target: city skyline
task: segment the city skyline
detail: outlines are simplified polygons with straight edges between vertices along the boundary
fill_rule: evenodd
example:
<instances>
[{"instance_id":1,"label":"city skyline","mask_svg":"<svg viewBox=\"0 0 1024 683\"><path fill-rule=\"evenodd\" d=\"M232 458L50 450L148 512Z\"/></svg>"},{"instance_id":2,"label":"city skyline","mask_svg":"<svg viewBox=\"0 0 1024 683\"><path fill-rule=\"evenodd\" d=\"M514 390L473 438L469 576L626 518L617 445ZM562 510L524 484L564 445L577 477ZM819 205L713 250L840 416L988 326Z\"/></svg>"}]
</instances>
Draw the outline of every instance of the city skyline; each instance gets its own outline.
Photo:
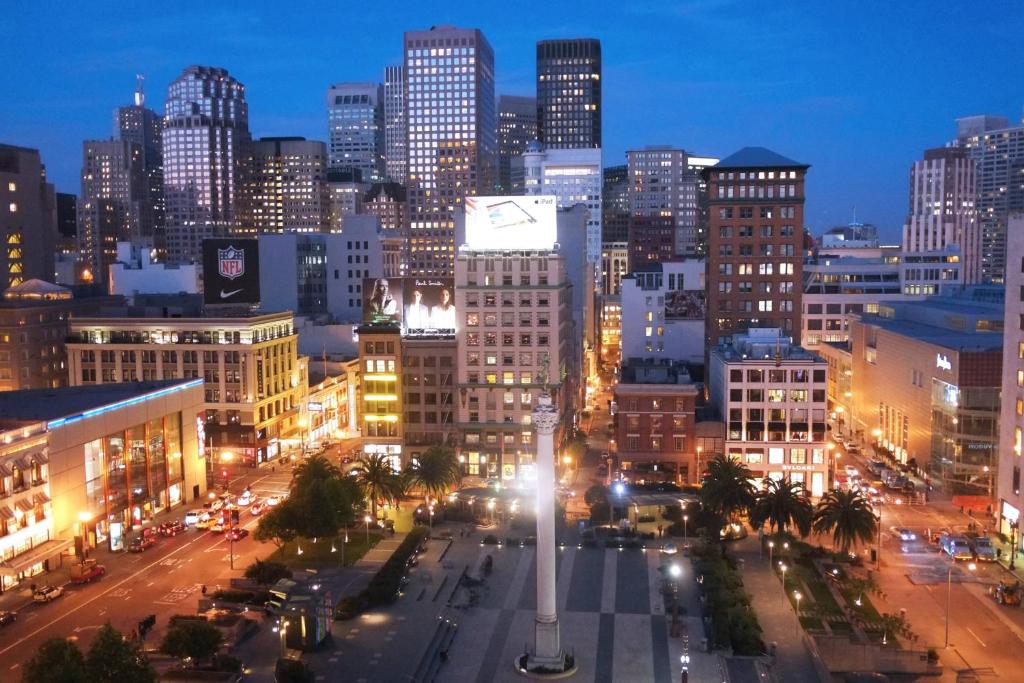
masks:
<instances>
[{"instance_id":1,"label":"city skyline","mask_svg":"<svg viewBox=\"0 0 1024 683\"><path fill-rule=\"evenodd\" d=\"M297 135L327 141L327 117L322 94L332 81L383 80L384 66L400 62L402 32L444 24L480 29L495 48L497 94L534 95L536 42L553 38L592 37L601 40L604 65L604 166L625 163L625 150L649 144L671 144L702 154L723 156L744 145L761 144L813 165L808 181L807 226L816 233L856 218L879 225L884 240L896 242L906 215L906 171L923 150L955 139L957 117L994 113L1018 122L1024 102L1014 87L1012 36L1022 20L1011 12L965 35L953 32L967 17L953 10L941 16L920 13L920 2L878 9L868 17L843 8L809 7L756 16L736 2L707 2L666 7L644 3L621 7L609 5L589 18L546 6L544 23L512 21L512 8L477 9L459 2L440 9L410 7L384 29L371 17L352 17L331 42L321 39L323 6L296 9L283 32L268 9L222 10L193 26L194 9L139 17L129 34L118 33L115 48L108 28L81 33L82 17L74 7L56 17L32 16L37 10L20 8L5 19L16 27L9 73L5 100L0 109L8 142L40 148L49 176L59 190L77 192L81 141L104 136L112 109L130 102L136 72L144 74L149 101L158 106L171 80L191 63L225 68L247 86L253 136ZM188 29L188 46L168 45L165 37ZM269 56L260 37L276 39L284 49ZM290 46L303 45L302 60L280 57ZM912 36L899 32L912 21L917 28ZM844 25L842 35L828 29Z\"/></svg>"}]
</instances>

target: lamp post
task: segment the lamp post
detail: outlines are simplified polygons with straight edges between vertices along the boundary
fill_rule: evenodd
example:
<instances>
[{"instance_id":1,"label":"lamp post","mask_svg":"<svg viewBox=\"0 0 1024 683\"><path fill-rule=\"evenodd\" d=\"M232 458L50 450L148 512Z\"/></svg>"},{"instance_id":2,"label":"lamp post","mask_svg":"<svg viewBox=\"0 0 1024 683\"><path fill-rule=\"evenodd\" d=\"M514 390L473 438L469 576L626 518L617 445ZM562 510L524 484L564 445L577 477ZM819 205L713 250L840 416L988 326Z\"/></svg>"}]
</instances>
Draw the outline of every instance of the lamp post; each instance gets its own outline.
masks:
<instances>
[{"instance_id":1,"label":"lamp post","mask_svg":"<svg viewBox=\"0 0 1024 683\"><path fill-rule=\"evenodd\" d=\"M684 542L687 540L688 536L687 531L687 527L688 515L683 515L684 527Z\"/></svg>"},{"instance_id":2,"label":"lamp post","mask_svg":"<svg viewBox=\"0 0 1024 683\"><path fill-rule=\"evenodd\" d=\"M625 489L625 487L621 481L615 483L613 487L615 494L621 499ZM614 503L610 503L610 526L614 526Z\"/></svg>"},{"instance_id":3,"label":"lamp post","mask_svg":"<svg viewBox=\"0 0 1024 683\"><path fill-rule=\"evenodd\" d=\"M700 462L701 464L702 447L697 445L696 454L697 454L696 461L696 477L695 475L696 482L700 482L701 478L701 469Z\"/></svg>"},{"instance_id":4,"label":"lamp post","mask_svg":"<svg viewBox=\"0 0 1024 683\"><path fill-rule=\"evenodd\" d=\"M788 568L786 564L780 561L779 565L782 575L782 583L783 591L782 595L783 605L785 602L786 580L786 573Z\"/></svg>"},{"instance_id":5,"label":"lamp post","mask_svg":"<svg viewBox=\"0 0 1024 683\"><path fill-rule=\"evenodd\" d=\"M371 515L365 515L364 520L366 527L366 542L368 547L369 541L369 525L371 521Z\"/></svg>"},{"instance_id":6,"label":"lamp post","mask_svg":"<svg viewBox=\"0 0 1024 683\"><path fill-rule=\"evenodd\" d=\"M673 612L671 630L671 634L674 636L678 635L679 630L678 609L678 581L682 573L681 567L677 564L673 563L669 569L669 573L672 579L673 595Z\"/></svg>"},{"instance_id":7,"label":"lamp post","mask_svg":"<svg viewBox=\"0 0 1024 683\"><path fill-rule=\"evenodd\" d=\"M1010 524L1011 534L1010 560L1009 567L1011 571L1015 569L1015 559L1017 552L1017 533L1019 526L1019 521L1015 521Z\"/></svg>"},{"instance_id":8,"label":"lamp post","mask_svg":"<svg viewBox=\"0 0 1024 683\"><path fill-rule=\"evenodd\" d=\"M494 522L495 501L492 499L487 502L487 508L489 512L490 522L493 526Z\"/></svg>"},{"instance_id":9,"label":"lamp post","mask_svg":"<svg viewBox=\"0 0 1024 683\"><path fill-rule=\"evenodd\" d=\"M798 590L794 592L794 597L796 601L796 612L797 620L795 630L796 635L799 636L800 618L800 602L802 598L802 593Z\"/></svg>"},{"instance_id":10,"label":"lamp post","mask_svg":"<svg viewBox=\"0 0 1024 683\"><path fill-rule=\"evenodd\" d=\"M432 522L434 514L434 505L430 503L429 510L429 532L432 536Z\"/></svg>"},{"instance_id":11,"label":"lamp post","mask_svg":"<svg viewBox=\"0 0 1024 683\"><path fill-rule=\"evenodd\" d=\"M948 649L949 643L949 631L950 613L951 591L951 576L954 565L950 565L947 574L947 590L946 603L945 626L945 643L944 647ZM967 564L969 572L974 572L976 569L976 565L973 561Z\"/></svg>"},{"instance_id":12,"label":"lamp post","mask_svg":"<svg viewBox=\"0 0 1024 683\"><path fill-rule=\"evenodd\" d=\"M773 550L775 545L773 540L768 540L769 554L769 561L770 567L773 563Z\"/></svg>"}]
</instances>

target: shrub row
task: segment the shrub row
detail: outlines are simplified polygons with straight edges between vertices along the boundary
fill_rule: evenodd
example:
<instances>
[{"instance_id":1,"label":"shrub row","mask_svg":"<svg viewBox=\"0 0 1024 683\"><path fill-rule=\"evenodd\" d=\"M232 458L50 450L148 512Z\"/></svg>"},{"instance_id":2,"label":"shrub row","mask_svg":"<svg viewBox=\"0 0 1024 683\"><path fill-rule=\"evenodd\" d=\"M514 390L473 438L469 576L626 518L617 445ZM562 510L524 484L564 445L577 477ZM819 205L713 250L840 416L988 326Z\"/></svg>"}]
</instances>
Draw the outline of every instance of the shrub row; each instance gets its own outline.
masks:
<instances>
[{"instance_id":1,"label":"shrub row","mask_svg":"<svg viewBox=\"0 0 1024 683\"><path fill-rule=\"evenodd\" d=\"M700 588L705 598L705 608L706 618L710 618L712 630L711 635L716 648L731 647L735 655L754 656L764 653L764 645L761 639L761 630L747 594L744 590L741 576L729 560L709 554L697 561L696 568L701 578Z\"/></svg>"},{"instance_id":2,"label":"shrub row","mask_svg":"<svg viewBox=\"0 0 1024 683\"><path fill-rule=\"evenodd\" d=\"M411 530L399 546L374 576L368 585L359 595L357 599L357 604L360 609L376 607L392 603L397 597L407 566L408 561L428 534L428 529L420 525Z\"/></svg>"}]
</instances>

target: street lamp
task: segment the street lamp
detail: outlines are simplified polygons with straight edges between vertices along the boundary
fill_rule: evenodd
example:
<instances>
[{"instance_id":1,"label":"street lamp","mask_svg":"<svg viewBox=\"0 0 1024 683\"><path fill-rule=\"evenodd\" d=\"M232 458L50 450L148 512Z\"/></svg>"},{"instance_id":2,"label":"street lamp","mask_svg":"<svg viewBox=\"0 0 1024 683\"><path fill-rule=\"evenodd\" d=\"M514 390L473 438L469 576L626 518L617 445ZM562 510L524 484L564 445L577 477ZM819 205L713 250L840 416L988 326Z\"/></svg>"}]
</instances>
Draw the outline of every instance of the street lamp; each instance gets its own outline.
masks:
<instances>
[{"instance_id":1,"label":"street lamp","mask_svg":"<svg viewBox=\"0 0 1024 683\"><path fill-rule=\"evenodd\" d=\"M620 500L624 492L625 487L621 481L615 483L613 487L614 492L618 495ZM614 526L614 503L610 501L610 526Z\"/></svg>"},{"instance_id":2,"label":"street lamp","mask_svg":"<svg viewBox=\"0 0 1024 683\"><path fill-rule=\"evenodd\" d=\"M948 648L949 644L950 601L951 599L951 580L953 565L951 564L947 573L947 589L946 604L945 627L945 643L944 647ZM970 562L967 566L969 571L973 573L977 568L975 562Z\"/></svg>"},{"instance_id":3,"label":"street lamp","mask_svg":"<svg viewBox=\"0 0 1024 683\"><path fill-rule=\"evenodd\" d=\"M775 544L773 540L768 540L769 554L769 565L773 564L773 550Z\"/></svg>"},{"instance_id":4,"label":"street lamp","mask_svg":"<svg viewBox=\"0 0 1024 683\"><path fill-rule=\"evenodd\" d=\"M786 564L780 561L779 565L782 575L782 579L783 591L782 595L783 605L785 600L786 580L786 573L788 568Z\"/></svg>"},{"instance_id":5,"label":"street lamp","mask_svg":"<svg viewBox=\"0 0 1024 683\"><path fill-rule=\"evenodd\" d=\"M672 563L669 568L669 573L672 579L673 597L673 612L671 630L673 636L677 635L679 631L678 608L678 581L682 574L682 569L678 564Z\"/></svg>"},{"instance_id":6,"label":"street lamp","mask_svg":"<svg viewBox=\"0 0 1024 683\"><path fill-rule=\"evenodd\" d=\"M369 525L371 521L371 515L365 515L364 520L366 527L366 542L368 546L369 540Z\"/></svg>"},{"instance_id":7,"label":"street lamp","mask_svg":"<svg viewBox=\"0 0 1024 683\"><path fill-rule=\"evenodd\" d=\"M429 531L432 536L432 522L434 514L434 506L432 503L429 507Z\"/></svg>"},{"instance_id":8,"label":"street lamp","mask_svg":"<svg viewBox=\"0 0 1024 683\"><path fill-rule=\"evenodd\" d=\"M686 541L688 536L687 533L687 527L688 515L683 515L684 527L684 542Z\"/></svg>"},{"instance_id":9,"label":"street lamp","mask_svg":"<svg viewBox=\"0 0 1024 683\"><path fill-rule=\"evenodd\" d=\"M489 512L490 520L491 524L495 523L494 522L494 517L495 501L492 499L487 502L487 508Z\"/></svg>"},{"instance_id":10,"label":"street lamp","mask_svg":"<svg viewBox=\"0 0 1024 683\"><path fill-rule=\"evenodd\" d=\"M797 617L796 628L796 635L799 636L800 616L800 602L803 596L799 590L795 590L794 593L794 597L796 601L796 613Z\"/></svg>"}]
</instances>

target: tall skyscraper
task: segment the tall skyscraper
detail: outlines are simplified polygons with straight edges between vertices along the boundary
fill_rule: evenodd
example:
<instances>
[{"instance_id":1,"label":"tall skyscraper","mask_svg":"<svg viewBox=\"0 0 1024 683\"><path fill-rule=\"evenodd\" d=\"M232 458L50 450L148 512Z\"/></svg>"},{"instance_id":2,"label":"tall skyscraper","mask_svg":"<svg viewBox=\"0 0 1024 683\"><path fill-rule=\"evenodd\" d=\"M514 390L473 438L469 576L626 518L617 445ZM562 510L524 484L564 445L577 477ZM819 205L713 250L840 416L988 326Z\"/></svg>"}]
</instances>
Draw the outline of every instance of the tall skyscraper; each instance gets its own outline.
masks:
<instances>
[{"instance_id":1,"label":"tall skyscraper","mask_svg":"<svg viewBox=\"0 0 1024 683\"><path fill-rule=\"evenodd\" d=\"M708 221L707 312L706 333L709 347L731 343L733 335L751 328L779 328L799 345L802 286L802 253L804 234L804 179L808 166L761 147L746 147L703 171L708 184Z\"/></svg>"},{"instance_id":2,"label":"tall skyscraper","mask_svg":"<svg viewBox=\"0 0 1024 683\"><path fill-rule=\"evenodd\" d=\"M714 165L717 159L690 156L685 150L668 146L648 146L641 150L627 151L630 212L635 217L672 217L675 226L674 247L676 255L697 255L703 252L700 213L701 196L704 186L700 173L706 166Z\"/></svg>"},{"instance_id":3,"label":"tall skyscraper","mask_svg":"<svg viewBox=\"0 0 1024 683\"><path fill-rule=\"evenodd\" d=\"M957 119L958 130L956 144L967 149L971 157L976 163L977 191L977 213L982 235L982 277L984 281L1002 283L1006 264L1007 221L1011 212L1024 211L1024 122L1012 127L1006 117L983 115Z\"/></svg>"},{"instance_id":4,"label":"tall skyscraper","mask_svg":"<svg viewBox=\"0 0 1024 683\"><path fill-rule=\"evenodd\" d=\"M402 184L406 182L407 164L405 72L403 65L394 65L385 67L384 94L384 130L385 140L384 145L385 169L388 180Z\"/></svg>"},{"instance_id":5,"label":"tall skyscraper","mask_svg":"<svg viewBox=\"0 0 1024 683\"><path fill-rule=\"evenodd\" d=\"M327 97L329 128L329 146L330 166L332 170L343 171L358 170L361 174L363 183L381 181L384 171L385 132L384 93L383 85L371 83L339 83L329 87Z\"/></svg>"},{"instance_id":6,"label":"tall skyscraper","mask_svg":"<svg viewBox=\"0 0 1024 683\"><path fill-rule=\"evenodd\" d=\"M1004 315L1001 396L998 424L1000 440L998 450L997 487L999 531L1010 538L1015 553L1024 548L1024 540L1019 523L1024 504L1022 492L1022 456L1024 452L1024 356L1024 330L1014 322L1024 308L1024 268L1017 264L1024 264L1024 214L1017 214L1008 219L1007 242L1007 263L1014 264L1005 272L1005 311Z\"/></svg>"},{"instance_id":7,"label":"tall skyscraper","mask_svg":"<svg viewBox=\"0 0 1024 683\"><path fill-rule=\"evenodd\" d=\"M462 29L450 26L437 26L428 30L407 32L404 38L405 71L407 79L407 101L409 261L411 275L452 275L454 261L454 213L466 195L491 195L495 186L497 157L493 51L482 32L476 29Z\"/></svg>"},{"instance_id":8,"label":"tall skyscraper","mask_svg":"<svg viewBox=\"0 0 1024 683\"><path fill-rule=\"evenodd\" d=\"M602 206L602 242L626 242L628 237L630 210L629 182L628 165L606 167L603 171Z\"/></svg>"},{"instance_id":9,"label":"tall skyscraper","mask_svg":"<svg viewBox=\"0 0 1024 683\"><path fill-rule=\"evenodd\" d=\"M165 223L165 208L163 182L163 154L162 149L163 117L145 106L145 97L142 76L138 76L133 105L116 108L114 115L114 138L138 144L141 152L141 162L144 179L140 209L141 230L144 234L157 236L157 247L163 248L163 231Z\"/></svg>"},{"instance_id":10,"label":"tall skyscraper","mask_svg":"<svg viewBox=\"0 0 1024 683\"><path fill-rule=\"evenodd\" d=\"M169 87L165 110L165 127L162 140L164 167L164 194L166 205L166 235L168 262L173 263L197 262L201 255L202 239L227 234L234 225L238 189L237 170L240 149L249 139L248 112L243 85L222 68L190 65Z\"/></svg>"},{"instance_id":11,"label":"tall skyscraper","mask_svg":"<svg viewBox=\"0 0 1024 683\"><path fill-rule=\"evenodd\" d=\"M513 186L512 159L522 156L527 148L527 144L537 138L537 99L532 97L501 95L498 99L498 144L499 162L497 194L509 195L522 193L522 188Z\"/></svg>"},{"instance_id":12,"label":"tall skyscraper","mask_svg":"<svg viewBox=\"0 0 1024 683\"><path fill-rule=\"evenodd\" d=\"M929 252L944 251L951 245L959 246L963 263L962 275L964 284L974 284L982 281L981 236L976 213L976 185L975 162L964 148L944 147L925 151L923 160L915 161L910 172L910 204L908 218L903 231L902 247L904 252Z\"/></svg>"},{"instance_id":13,"label":"tall skyscraper","mask_svg":"<svg viewBox=\"0 0 1024 683\"><path fill-rule=\"evenodd\" d=\"M240 159L240 185L237 224L232 232L243 234L328 232L327 155L326 145L319 141L310 141L300 137L267 137L245 144Z\"/></svg>"},{"instance_id":14,"label":"tall skyscraper","mask_svg":"<svg viewBox=\"0 0 1024 683\"><path fill-rule=\"evenodd\" d=\"M45 170L38 150L0 144L0 235L4 236L6 248L0 251L0 280L5 288L16 285L33 278L49 281L54 280L54 257L57 234L57 213L54 186L46 181Z\"/></svg>"},{"instance_id":15,"label":"tall skyscraper","mask_svg":"<svg viewBox=\"0 0 1024 683\"><path fill-rule=\"evenodd\" d=\"M541 143L547 148L598 148L602 147L601 124L602 113L601 82L602 61L600 40L595 39L560 39L539 41L536 49L538 130Z\"/></svg>"},{"instance_id":16,"label":"tall skyscraper","mask_svg":"<svg viewBox=\"0 0 1024 683\"><path fill-rule=\"evenodd\" d=\"M601 257L601 194L603 183L601 149L551 149L540 151L538 143L533 142L523 156L525 183L523 195L554 195L559 209L566 209L582 203L588 210L586 225L586 260L599 268Z\"/></svg>"},{"instance_id":17,"label":"tall skyscraper","mask_svg":"<svg viewBox=\"0 0 1024 683\"><path fill-rule=\"evenodd\" d=\"M107 267L117 259L117 241L138 241L144 238L152 238L152 224L144 225L147 186L141 144L127 140L84 141L80 196L77 214L78 222L78 248L83 280L90 282L107 282Z\"/></svg>"}]
</instances>

